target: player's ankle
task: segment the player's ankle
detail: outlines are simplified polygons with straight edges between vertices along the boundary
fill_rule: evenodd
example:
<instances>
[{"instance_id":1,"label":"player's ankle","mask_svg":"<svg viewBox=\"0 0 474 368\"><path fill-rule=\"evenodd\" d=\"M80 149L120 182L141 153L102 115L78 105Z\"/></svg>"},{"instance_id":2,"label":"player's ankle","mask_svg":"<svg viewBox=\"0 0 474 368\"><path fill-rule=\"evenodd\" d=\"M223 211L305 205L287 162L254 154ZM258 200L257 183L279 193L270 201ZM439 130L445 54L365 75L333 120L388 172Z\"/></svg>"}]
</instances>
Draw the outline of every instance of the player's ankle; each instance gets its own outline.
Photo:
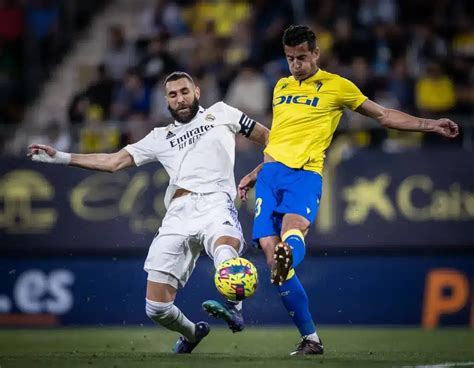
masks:
<instances>
[{"instance_id":1,"label":"player's ankle","mask_svg":"<svg viewBox=\"0 0 474 368\"><path fill-rule=\"evenodd\" d=\"M226 304L231 307L237 309L235 310L241 311L242 309L242 301L235 301L227 300L227 302Z\"/></svg>"},{"instance_id":2,"label":"player's ankle","mask_svg":"<svg viewBox=\"0 0 474 368\"><path fill-rule=\"evenodd\" d=\"M319 343L321 342L319 337L316 332L309 334L301 337L304 339L311 340Z\"/></svg>"}]
</instances>

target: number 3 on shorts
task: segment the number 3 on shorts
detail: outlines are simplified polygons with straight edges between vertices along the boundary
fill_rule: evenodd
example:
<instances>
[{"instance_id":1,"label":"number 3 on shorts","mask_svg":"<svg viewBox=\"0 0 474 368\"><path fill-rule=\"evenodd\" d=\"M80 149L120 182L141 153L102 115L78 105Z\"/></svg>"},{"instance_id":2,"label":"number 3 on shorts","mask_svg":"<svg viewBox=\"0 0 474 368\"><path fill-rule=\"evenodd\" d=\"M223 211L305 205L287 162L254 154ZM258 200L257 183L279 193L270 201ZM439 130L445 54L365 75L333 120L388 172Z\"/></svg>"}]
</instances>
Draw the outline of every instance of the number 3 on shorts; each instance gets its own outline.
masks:
<instances>
[{"instance_id":1,"label":"number 3 on shorts","mask_svg":"<svg viewBox=\"0 0 474 368\"><path fill-rule=\"evenodd\" d=\"M255 218L259 216L261 212L262 198L257 198L255 204Z\"/></svg>"}]
</instances>

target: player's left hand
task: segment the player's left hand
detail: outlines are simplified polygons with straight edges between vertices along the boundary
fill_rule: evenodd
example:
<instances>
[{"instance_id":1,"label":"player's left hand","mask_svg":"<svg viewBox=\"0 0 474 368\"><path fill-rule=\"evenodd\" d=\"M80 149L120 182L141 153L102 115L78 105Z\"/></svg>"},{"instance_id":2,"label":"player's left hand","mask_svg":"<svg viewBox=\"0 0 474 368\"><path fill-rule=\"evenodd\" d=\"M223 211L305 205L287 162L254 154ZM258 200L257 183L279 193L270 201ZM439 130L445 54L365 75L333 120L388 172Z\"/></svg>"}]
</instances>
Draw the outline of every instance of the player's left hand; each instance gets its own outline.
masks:
<instances>
[{"instance_id":1,"label":"player's left hand","mask_svg":"<svg viewBox=\"0 0 474 368\"><path fill-rule=\"evenodd\" d=\"M457 124L449 119L445 118L440 118L442 119L435 120L433 121L434 123L432 128L434 132L442 136L449 138L454 138L458 136L459 134L459 128Z\"/></svg>"},{"instance_id":2,"label":"player's left hand","mask_svg":"<svg viewBox=\"0 0 474 368\"><path fill-rule=\"evenodd\" d=\"M241 200L246 201L248 198L248 193L255 185L257 178L257 174L253 172L244 176L239 183L238 187L239 197Z\"/></svg>"}]
</instances>

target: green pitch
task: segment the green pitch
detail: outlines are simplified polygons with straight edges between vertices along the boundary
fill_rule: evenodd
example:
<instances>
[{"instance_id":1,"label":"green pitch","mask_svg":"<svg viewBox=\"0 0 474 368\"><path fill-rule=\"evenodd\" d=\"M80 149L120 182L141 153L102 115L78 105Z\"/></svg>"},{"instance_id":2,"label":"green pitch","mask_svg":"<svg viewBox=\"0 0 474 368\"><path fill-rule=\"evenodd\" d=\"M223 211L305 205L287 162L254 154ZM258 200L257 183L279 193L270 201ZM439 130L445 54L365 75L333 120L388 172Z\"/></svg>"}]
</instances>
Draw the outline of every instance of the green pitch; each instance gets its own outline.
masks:
<instances>
[{"instance_id":1,"label":"green pitch","mask_svg":"<svg viewBox=\"0 0 474 368\"><path fill-rule=\"evenodd\" d=\"M443 329L431 331L401 328L320 328L319 333L323 338L326 349L324 356L296 357L287 356L298 340L297 332L289 328L247 328L243 333L233 334L225 328L213 328L212 332L191 355L178 356L169 352L178 336L159 328L138 328L110 328L23 330L0 330L0 367L131 367L213 367L217 368L306 367L413 367L417 365L432 365L444 363L464 363L457 365L447 365L436 367L474 367L474 330L462 329Z\"/></svg>"}]
</instances>

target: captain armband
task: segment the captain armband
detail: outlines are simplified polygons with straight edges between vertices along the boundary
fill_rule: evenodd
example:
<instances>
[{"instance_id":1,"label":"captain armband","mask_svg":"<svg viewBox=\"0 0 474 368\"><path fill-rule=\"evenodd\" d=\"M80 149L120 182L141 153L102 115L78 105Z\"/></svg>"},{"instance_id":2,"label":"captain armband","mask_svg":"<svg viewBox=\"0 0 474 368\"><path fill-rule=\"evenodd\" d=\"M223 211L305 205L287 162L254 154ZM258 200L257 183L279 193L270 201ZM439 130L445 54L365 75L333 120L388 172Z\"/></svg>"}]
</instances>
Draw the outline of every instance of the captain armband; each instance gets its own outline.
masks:
<instances>
[{"instance_id":1,"label":"captain armband","mask_svg":"<svg viewBox=\"0 0 474 368\"><path fill-rule=\"evenodd\" d=\"M242 114L242 115L239 122L240 128L240 129L239 133L246 137L249 137L254 128L256 124L256 122L248 117L246 114Z\"/></svg>"}]
</instances>

